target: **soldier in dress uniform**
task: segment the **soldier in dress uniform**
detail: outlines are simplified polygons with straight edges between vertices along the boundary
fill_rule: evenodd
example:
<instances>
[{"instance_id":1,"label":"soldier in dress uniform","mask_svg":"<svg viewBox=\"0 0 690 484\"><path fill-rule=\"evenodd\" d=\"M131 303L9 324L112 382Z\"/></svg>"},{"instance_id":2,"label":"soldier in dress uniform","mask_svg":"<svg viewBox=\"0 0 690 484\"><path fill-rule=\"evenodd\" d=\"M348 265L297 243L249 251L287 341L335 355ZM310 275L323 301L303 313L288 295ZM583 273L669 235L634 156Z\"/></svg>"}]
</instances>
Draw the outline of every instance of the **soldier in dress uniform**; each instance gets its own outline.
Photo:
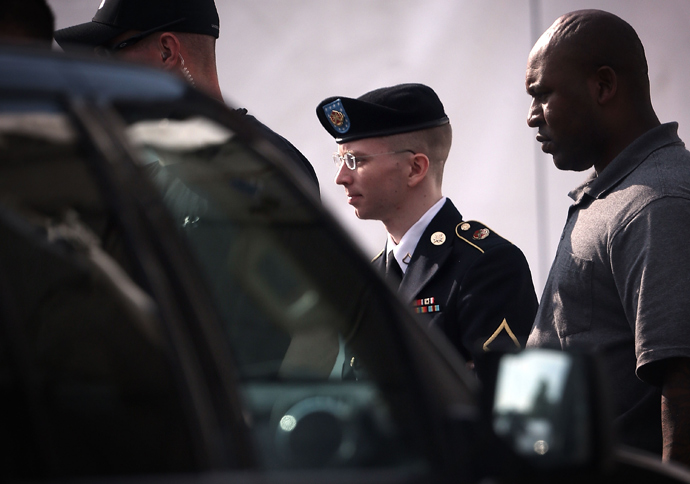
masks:
<instances>
[{"instance_id":1,"label":"soldier in dress uniform","mask_svg":"<svg viewBox=\"0 0 690 484\"><path fill-rule=\"evenodd\" d=\"M535 317L538 305L528 264L521 250L480 222L465 220L450 200L442 195L443 169L451 147L452 133L449 119L439 98L430 87L419 84L404 84L374 90L355 99L340 96L327 98L315 109L321 124L334 137L339 149L333 156L338 170L335 182L344 187L349 203L359 218L381 220L389 235L384 249L372 262L394 284L400 297L427 321L429 326L439 328L471 366L483 352L495 349L507 350L524 347Z\"/></svg>"}]
</instances>

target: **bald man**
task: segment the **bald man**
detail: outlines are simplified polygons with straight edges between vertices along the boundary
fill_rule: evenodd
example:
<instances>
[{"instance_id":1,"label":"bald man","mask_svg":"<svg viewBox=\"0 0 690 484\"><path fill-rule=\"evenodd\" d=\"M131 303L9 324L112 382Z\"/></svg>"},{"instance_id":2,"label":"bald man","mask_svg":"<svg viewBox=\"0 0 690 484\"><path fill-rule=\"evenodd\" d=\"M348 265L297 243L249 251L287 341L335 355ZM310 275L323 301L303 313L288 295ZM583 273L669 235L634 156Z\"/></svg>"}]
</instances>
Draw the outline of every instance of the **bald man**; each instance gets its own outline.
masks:
<instances>
[{"instance_id":1,"label":"bald man","mask_svg":"<svg viewBox=\"0 0 690 484\"><path fill-rule=\"evenodd\" d=\"M526 90L532 98L527 124L539 131L536 138L545 153L551 154L557 169L579 171L594 168L586 182L570 193L573 202L527 346L566 348L586 347L602 353L615 399L616 423L622 443L660 454L664 460L676 460L690 465L690 363L690 252L687 241L690 236L690 155L677 135L677 123L660 124L651 103L646 57L642 45L632 26L614 15L594 9L569 13L556 20L530 51L526 74Z\"/></svg>"}]
</instances>

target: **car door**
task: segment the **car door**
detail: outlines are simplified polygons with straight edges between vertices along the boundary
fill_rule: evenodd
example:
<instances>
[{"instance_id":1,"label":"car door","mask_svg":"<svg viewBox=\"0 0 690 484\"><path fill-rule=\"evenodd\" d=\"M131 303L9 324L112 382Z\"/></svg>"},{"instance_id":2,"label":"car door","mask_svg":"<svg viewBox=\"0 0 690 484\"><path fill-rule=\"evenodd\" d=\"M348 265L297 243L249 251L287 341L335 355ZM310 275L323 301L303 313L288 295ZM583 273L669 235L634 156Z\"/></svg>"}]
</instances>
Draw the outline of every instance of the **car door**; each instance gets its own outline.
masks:
<instances>
[{"instance_id":1,"label":"car door","mask_svg":"<svg viewBox=\"0 0 690 484\"><path fill-rule=\"evenodd\" d=\"M180 347L173 350L174 326L183 318L182 305L172 304L174 289L151 253L155 250L130 202L109 181L116 177L82 126L68 97L22 93L5 93L0 102L2 157L0 182L2 241L2 355L4 422L3 443L4 475L22 478L146 473L191 470L214 460L215 437L221 425L214 420L217 413L208 401L206 383L192 352Z\"/></svg>"}]
</instances>

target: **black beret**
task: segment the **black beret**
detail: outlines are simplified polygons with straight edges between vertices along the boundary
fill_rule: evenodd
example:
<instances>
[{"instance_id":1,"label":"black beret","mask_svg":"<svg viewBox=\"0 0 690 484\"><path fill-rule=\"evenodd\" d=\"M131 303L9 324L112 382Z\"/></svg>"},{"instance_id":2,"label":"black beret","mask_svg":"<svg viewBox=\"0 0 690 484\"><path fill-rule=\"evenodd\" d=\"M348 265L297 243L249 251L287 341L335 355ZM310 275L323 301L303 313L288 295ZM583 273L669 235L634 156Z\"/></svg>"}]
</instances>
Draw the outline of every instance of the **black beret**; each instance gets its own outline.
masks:
<instances>
[{"instance_id":1,"label":"black beret","mask_svg":"<svg viewBox=\"0 0 690 484\"><path fill-rule=\"evenodd\" d=\"M449 119L439 98L430 87L420 84L402 84L394 86L377 89L363 95L356 99L343 97L330 97L321 102L316 109L317 116L324 127L335 139L338 144L366 138L380 137L430 128L449 123Z\"/></svg>"}]
</instances>

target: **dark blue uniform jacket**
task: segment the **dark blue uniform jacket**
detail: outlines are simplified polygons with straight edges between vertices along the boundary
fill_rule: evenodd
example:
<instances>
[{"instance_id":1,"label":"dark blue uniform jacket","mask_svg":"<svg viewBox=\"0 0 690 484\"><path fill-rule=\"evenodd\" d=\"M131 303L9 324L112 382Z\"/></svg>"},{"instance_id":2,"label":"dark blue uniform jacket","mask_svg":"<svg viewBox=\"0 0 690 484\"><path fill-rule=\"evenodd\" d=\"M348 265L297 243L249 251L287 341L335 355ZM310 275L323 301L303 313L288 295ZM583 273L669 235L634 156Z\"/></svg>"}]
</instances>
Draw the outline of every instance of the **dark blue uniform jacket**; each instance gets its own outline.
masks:
<instances>
[{"instance_id":1,"label":"dark blue uniform jacket","mask_svg":"<svg viewBox=\"0 0 690 484\"><path fill-rule=\"evenodd\" d=\"M441 330L466 360L475 360L481 353L494 349L508 350L524 346L535 318L538 304L528 263L519 248L476 221L464 222L461 215L451 201L447 201L425 230L413 254L398 290L399 295L431 326ZM383 252L372 261L378 269L385 273L385 256Z\"/></svg>"}]
</instances>

